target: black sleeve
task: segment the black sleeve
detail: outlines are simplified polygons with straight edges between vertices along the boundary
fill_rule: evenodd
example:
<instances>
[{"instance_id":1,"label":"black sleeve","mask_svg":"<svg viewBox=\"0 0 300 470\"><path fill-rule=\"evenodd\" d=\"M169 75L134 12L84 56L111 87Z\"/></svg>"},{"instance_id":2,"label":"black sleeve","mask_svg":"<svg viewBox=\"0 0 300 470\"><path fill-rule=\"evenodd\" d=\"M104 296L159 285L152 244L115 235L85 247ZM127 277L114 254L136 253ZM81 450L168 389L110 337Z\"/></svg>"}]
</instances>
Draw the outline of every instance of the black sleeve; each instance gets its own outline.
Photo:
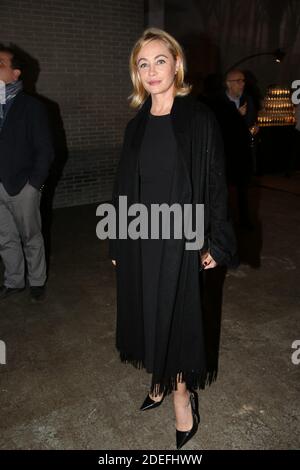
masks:
<instances>
[{"instance_id":1,"label":"black sleeve","mask_svg":"<svg viewBox=\"0 0 300 470\"><path fill-rule=\"evenodd\" d=\"M229 216L228 205L228 194L225 170L225 164L223 146L220 130L215 118L211 115L211 130L212 134L211 143L211 152L209 168L209 212L210 222L209 251L214 260L220 265L231 267L237 267L239 263L238 261L236 241L234 230Z\"/></svg>"},{"instance_id":2,"label":"black sleeve","mask_svg":"<svg viewBox=\"0 0 300 470\"><path fill-rule=\"evenodd\" d=\"M126 151L128 145L129 133L130 126L133 121L132 119L127 125L124 134L122 148L119 161L117 167L113 188L112 194L111 203L115 208L117 225L116 230L117 235L118 233L118 213L117 206L118 208L119 188L119 177L120 177L119 173L120 163L123 155ZM109 259L117 260L117 247L118 239L109 239Z\"/></svg>"},{"instance_id":3,"label":"black sleeve","mask_svg":"<svg viewBox=\"0 0 300 470\"><path fill-rule=\"evenodd\" d=\"M31 135L35 155L34 158L34 166L29 178L29 183L36 188L40 189L47 178L51 164L54 159L54 152L51 134L48 119L47 112L43 104L37 101L34 104L30 109Z\"/></svg>"},{"instance_id":4,"label":"black sleeve","mask_svg":"<svg viewBox=\"0 0 300 470\"><path fill-rule=\"evenodd\" d=\"M116 214L117 214L118 191L118 167L117 169L113 189L111 203L115 208ZM117 260L117 239L114 239L110 238L109 241L109 258L113 260Z\"/></svg>"}]
</instances>

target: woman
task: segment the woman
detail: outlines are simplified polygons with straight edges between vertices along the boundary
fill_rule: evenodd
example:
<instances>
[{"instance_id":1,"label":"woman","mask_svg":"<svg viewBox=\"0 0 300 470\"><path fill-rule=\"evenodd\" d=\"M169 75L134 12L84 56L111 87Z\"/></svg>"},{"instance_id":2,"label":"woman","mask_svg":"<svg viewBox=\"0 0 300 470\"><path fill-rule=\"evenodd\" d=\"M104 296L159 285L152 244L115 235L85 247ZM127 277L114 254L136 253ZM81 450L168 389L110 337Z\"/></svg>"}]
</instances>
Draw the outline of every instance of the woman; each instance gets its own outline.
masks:
<instances>
[{"instance_id":1,"label":"woman","mask_svg":"<svg viewBox=\"0 0 300 470\"><path fill-rule=\"evenodd\" d=\"M201 250L185 250L186 237L163 239L143 239L121 238L110 241L110 256L116 268L117 278L117 326L116 343L122 361L131 363L137 367L144 367L153 376L150 390L140 410L153 409L161 404L167 394L173 393L176 424L177 448L181 448L196 432L199 424L198 399L195 389L204 387L208 377L205 361L205 356L201 309L200 270L214 268L217 264L230 266L233 262L235 251L234 235L227 214L226 188L224 176L222 146L216 122L209 110L189 96L190 88L184 81L184 57L181 47L174 38L164 31L152 28L145 31L133 48L130 59L130 69L133 86L131 105L140 111L127 125L114 188L113 199L115 207L119 206L118 196L127 196L127 205L142 203L148 208L154 203L181 204L205 204L205 220L204 227L205 243Z\"/></svg>"}]
</instances>

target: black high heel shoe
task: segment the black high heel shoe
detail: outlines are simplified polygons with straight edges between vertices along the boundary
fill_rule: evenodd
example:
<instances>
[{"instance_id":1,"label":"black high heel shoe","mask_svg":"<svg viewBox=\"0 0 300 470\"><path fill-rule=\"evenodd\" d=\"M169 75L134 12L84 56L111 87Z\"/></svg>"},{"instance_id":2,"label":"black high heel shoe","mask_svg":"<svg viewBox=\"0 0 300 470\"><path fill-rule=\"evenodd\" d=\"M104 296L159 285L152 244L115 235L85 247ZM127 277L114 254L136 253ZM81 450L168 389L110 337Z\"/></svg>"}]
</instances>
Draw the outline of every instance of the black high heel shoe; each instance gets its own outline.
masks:
<instances>
[{"instance_id":1,"label":"black high heel shoe","mask_svg":"<svg viewBox=\"0 0 300 470\"><path fill-rule=\"evenodd\" d=\"M196 433L197 432L200 421L199 409L198 396L197 392L191 390L190 395L190 399L192 411L193 421L193 425L190 431L178 431L176 428L176 441L177 449L179 449L183 447Z\"/></svg>"},{"instance_id":2,"label":"black high heel shoe","mask_svg":"<svg viewBox=\"0 0 300 470\"><path fill-rule=\"evenodd\" d=\"M159 401L155 401L150 398L149 393L146 397L141 407L140 408L141 411L150 410L148 409L153 409L161 405L165 397L165 393L164 393L161 400Z\"/></svg>"}]
</instances>

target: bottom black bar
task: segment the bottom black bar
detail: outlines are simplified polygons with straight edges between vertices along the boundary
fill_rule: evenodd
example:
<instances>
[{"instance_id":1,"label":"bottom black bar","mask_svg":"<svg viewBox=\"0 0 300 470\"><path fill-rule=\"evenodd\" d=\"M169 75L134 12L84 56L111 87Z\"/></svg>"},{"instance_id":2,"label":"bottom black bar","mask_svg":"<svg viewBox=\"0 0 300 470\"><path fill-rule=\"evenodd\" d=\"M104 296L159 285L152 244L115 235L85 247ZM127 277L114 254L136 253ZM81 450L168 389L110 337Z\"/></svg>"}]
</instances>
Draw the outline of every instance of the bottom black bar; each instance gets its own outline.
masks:
<instances>
[{"instance_id":1,"label":"bottom black bar","mask_svg":"<svg viewBox=\"0 0 300 470\"><path fill-rule=\"evenodd\" d=\"M284 468L295 463L299 465L299 459L300 455L299 450L295 450L237 451L165 451L143 451L113 450L89 451L69 450L63 451L50 450L40 451L30 450L26 451L22 450L4 450L0 452L0 468L8 468L8 465L22 465L22 468L28 464L31 468L37 466L48 466L66 464L74 468L86 466L90 468L95 466L100 468L109 465L117 465L123 468L132 468L138 465L197 465L206 468L217 465L227 465L234 468L249 466L271 464L275 466L280 465Z\"/></svg>"}]
</instances>

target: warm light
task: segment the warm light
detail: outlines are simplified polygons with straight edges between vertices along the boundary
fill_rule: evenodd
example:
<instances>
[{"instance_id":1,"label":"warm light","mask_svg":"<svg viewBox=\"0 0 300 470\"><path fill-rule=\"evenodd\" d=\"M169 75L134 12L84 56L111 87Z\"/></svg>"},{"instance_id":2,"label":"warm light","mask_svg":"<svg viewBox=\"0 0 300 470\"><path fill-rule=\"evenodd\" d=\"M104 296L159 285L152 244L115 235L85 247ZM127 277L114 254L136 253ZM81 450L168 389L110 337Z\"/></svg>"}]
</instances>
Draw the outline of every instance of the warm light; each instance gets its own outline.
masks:
<instances>
[{"instance_id":1,"label":"warm light","mask_svg":"<svg viewBox=\"0 0 300 470\"><path fill-rule=\"evenodd\" d=\"M290 90L287 88L276 87L268 88L269 89L265 98L264 99L264 105L263 109L259 111L258 122L259 126L273 126L294 125L296 121L295 120L295 113L293 105L291 101L290 94Z\"/></svg>"}]
</instances>

